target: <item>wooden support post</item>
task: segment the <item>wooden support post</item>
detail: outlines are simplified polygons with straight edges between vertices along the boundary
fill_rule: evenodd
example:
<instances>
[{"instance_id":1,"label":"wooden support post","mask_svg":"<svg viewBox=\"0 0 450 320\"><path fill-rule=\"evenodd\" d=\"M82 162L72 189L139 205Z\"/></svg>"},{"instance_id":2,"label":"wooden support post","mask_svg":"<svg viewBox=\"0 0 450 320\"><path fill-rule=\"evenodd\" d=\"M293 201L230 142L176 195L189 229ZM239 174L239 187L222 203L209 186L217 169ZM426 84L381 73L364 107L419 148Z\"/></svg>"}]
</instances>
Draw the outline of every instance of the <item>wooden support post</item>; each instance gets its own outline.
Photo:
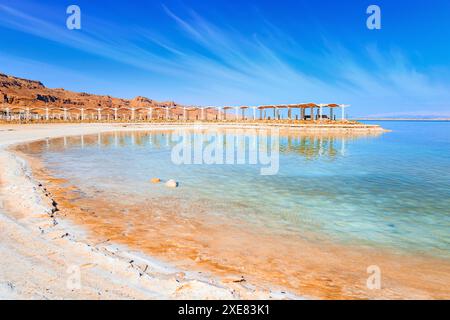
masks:
<instances>
[{"instance_id":1,"label":"wooden support post","mask_svg":"<svg viewBox=\"0 0 450 320\"><path fill-rule=\"evenodd\" d=\"M217 109L217 118L216 116L217 120L222 120L221 115L221 108L219 107L215 108Z\"/></svg>"}]
</instances>

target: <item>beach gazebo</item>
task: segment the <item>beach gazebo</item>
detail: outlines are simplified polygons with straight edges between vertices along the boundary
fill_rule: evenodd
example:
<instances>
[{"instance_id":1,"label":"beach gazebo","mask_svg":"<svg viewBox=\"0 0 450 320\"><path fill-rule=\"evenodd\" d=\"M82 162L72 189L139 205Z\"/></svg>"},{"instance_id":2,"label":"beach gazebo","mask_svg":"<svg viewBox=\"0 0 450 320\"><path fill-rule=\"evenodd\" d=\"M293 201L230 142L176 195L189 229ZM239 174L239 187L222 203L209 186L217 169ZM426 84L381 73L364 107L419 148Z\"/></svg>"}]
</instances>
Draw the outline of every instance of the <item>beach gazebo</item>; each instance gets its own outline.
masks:
<instances>
[{"instance_id":1,"label":"beach gazebo","mask_svg":"<svg viewBox=\"0 0 450 320\"><path fill-rule=\"evenodd\" d=\"M219 120L219 113L220 115L218 108L214 106L209 106L202 108L202 120L208 120L208 111L211 110L217 110L216 119L214 120Z\"/></svg>"},{"instance_id":2,"label":"beach gazebo","mask_svg":"<svg viewBox=\"0 0 450 320\"><path fill-rule=\"evenodd\" d=\"M327 120L336 121L335 109L340 108L342 113L341 117L341 121L346 121L345 116L345 110L349 105L332 103L322 104L311 103L279 104L252 106L245 105L243 106L176 106L173 102L172 104L162 103L153 103L149 105L142 105L133 107L125 106L115 106L105 107L97 106L71 107L59 106L44 104L40 106L29 107L23 106L13 106L3 103L0 111L3 119L8 120L44 120L48 121L52 119L68 121L75 120L94 120L98 121L105 120L131 120L150 121L155 118L161 120L180 119L181 115L184 121L188 121L194 111L196 120L207 121L209 113L215 114L215 120L227 120L228 114L232 114L233 121L242 121L251 119L256 120L286 120L290 121L295 120L301 120L320 121ZM328 108L326 115L324 108ZM287 112L280 112L280 110L287 110ZM253 110L249 114L248 110ZM294 111L298 108L298 112ZM259 110L259 118L257 114Z\"/></svg>"},{"instance_id":3,"label":"beach gazebo","mask_svg":"<svg viewBox=\"0 0 450 320\"><path fill-rule=\"evenodd\" d=\"M222 108L224 116L224 120L227 120L227 110L230 110L235 108L231 106L225 106L223 107Z\"/></svg>"}]
</instances>

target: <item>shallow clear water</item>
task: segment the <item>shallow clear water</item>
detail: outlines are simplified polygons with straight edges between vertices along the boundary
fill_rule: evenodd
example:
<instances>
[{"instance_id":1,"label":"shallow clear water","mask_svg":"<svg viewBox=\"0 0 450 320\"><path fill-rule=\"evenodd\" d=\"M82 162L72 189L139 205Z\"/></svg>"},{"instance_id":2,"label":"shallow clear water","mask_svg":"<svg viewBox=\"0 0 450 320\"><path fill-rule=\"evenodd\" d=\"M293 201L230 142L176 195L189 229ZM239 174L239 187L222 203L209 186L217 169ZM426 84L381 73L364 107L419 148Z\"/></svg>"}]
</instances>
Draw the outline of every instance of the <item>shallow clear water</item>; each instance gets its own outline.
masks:
<instances>
[{"instance_id":1,"label":"shallow clear water","mask_svg":"<svg viewBox=\"0 0 450 320\"><path fill-rule=\"evenodd\" d=\"M260 175L261 164L187 164L175 164L171 155L176 144L171 133L158 131L114 133L51 140L44 144L42 155L44 161L59 177L66 178L86 192L106 192L116 199L129 203L147 197L174 196L208 205L208 214L226 216L231 224L236 217L260 225L277 234L294 233L309 237L329 239L345 244L378 246L398 251L417 252L450 258L450 122L379 122L383 127L393 131L377 136L349 137L309 136L294 134L280 136L279 172L274 175ZM163 180L174 179L180 182L179 188L173 189L148 182L154 176ZM198 136L199 132L190 132L191 137ZM247 135L239 133L241 138Z\"/></svg>"}]
</instances>

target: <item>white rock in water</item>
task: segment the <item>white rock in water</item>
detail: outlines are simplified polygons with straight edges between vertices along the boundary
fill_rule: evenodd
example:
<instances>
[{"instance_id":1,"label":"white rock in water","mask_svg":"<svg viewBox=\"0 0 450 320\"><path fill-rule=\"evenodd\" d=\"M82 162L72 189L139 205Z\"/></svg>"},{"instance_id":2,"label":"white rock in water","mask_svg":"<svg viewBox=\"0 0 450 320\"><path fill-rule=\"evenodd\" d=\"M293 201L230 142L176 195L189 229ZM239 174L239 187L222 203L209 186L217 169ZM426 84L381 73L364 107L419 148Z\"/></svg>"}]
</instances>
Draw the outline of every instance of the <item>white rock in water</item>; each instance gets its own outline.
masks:
<instances>
[{"instance_id":1,"label":"white rock in water","mask_svg":"<svg viewBox=\"0 0 450 320\"><path fill-rule=\"evenodd\" d=\"M173 188L179 187L178 186L178 182L174 181L176 180L171 179L167 181L165 185L168 187Z\"/></svg>"}]
</instances>

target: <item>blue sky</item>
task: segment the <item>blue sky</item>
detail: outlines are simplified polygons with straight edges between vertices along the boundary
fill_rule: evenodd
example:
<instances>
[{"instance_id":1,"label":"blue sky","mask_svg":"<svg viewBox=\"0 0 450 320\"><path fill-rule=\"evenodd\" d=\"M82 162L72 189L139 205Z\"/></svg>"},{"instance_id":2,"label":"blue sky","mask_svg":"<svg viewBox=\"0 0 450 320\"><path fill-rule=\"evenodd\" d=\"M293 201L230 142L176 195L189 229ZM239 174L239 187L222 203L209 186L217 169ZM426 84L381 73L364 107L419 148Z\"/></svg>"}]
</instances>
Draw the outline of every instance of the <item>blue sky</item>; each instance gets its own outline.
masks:
<instances>
[{"instance_id":1,"label":"blue sky","mask_svg":"<svg viewBox=\"0 0 450 320\"><path fill-rule=\"evenodd\" d=\"M263 1L205 0L187 1L115 1L95 0L48 1L0 0L0 72L43 81L46 86L128 98L141 95L158 100L174 100L184 104L207 105L251 105L314 102L352 104L348 114L355 116L391 116L450 115L450 0L419 1L407 0L385 1L375 0L367 1L321 0ZM381 7L382 30L369 30L366 26L366 9L371 3ZM81 30L66 29L66 7L76 3L81 9Z\"/></svg>"}]
</instances>

